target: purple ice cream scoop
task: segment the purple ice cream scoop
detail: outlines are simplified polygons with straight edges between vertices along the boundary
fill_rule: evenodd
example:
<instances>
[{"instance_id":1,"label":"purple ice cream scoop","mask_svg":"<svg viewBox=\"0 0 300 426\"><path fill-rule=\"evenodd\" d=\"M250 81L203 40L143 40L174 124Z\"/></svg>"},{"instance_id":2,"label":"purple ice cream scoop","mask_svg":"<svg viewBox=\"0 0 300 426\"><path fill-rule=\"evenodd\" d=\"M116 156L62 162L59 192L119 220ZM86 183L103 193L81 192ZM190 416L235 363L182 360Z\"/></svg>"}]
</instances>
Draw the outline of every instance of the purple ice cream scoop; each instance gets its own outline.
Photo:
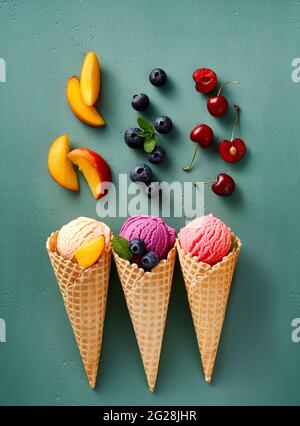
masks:
<instances>
[{"instance_id":1,"label":"purple ice cream scoop","mask_svg":"<svg viewBox=\"0 0 300 426\"><path fill-rule=\"evenodd\" d=\"M176 237L176 230L170 227L160 218L155 216L141 215L134 215L126 220L121 228L120 235L129 241L135 238L139 238L144 240L148 251L154 251L158 256L160 260L166 257L169 251L174 245Z\"/></svg>"}]
</instances>

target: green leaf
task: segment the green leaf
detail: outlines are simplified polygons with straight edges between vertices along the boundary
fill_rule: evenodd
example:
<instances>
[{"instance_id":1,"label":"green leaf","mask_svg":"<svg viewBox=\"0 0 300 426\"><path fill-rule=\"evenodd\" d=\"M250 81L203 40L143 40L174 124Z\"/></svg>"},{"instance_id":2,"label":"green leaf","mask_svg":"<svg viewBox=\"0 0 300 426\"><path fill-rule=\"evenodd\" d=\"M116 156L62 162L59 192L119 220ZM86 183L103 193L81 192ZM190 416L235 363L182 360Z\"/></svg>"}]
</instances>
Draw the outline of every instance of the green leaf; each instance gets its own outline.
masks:
<instances>
[{"instance_id":1,"label":"green leaf","mask_svg":"<svg viewBox=\"0 0 300 426\"><path fill-rule=\"evenodd\" d=\"M152 132L154 131L154 127L147 121L142 117L138 117L137 119L138 125L139 123L140 128L146 131L152 130L150 131Z\"/></svg>"},{"instance_id":2,"label":"green leaf","mask_svg":"<svg viewBox=\"0 0 300 426\"><path fill-rule=\"evenodd\" d=\"M154 149L156 145L156 141L155 138L151 137L153 138L149 138L145 139L144 144L144 149L146 153L151 153Z\"/></svg>"},{"instance_id":3,"label":"green leaf","mask_svg":"<svg viewBox=\"0 0 300 426\"><path fill-rule=\"evenodd\" d=\"M149 138L149 132L142 130L139 134L140 137L145 138Z\"/></svg>"},{"instance_id":4,"label":"green leaf","mask_svg":"<svg viewBox=\"0 0 300 426\"><path fill-rule=\"evenodd\" d=\"M126 260L130 260L132 256L132 255L129 249L129 244L128 240L120 236L116 235L114 235L111 241L111 243L113 251L117 254L122 258Z\"/></svg>"},{"instance_id":5,"label":"green leaf","mask_svg":"<svg viewBox=\"0 0 300 426\"><path fill-rule=\"evenodd\" d=\"M145 139L150 139L155 138L156 134L150 130L148 131L142 130L142 132L138 135Z\"/></svg>"}]
</instances>

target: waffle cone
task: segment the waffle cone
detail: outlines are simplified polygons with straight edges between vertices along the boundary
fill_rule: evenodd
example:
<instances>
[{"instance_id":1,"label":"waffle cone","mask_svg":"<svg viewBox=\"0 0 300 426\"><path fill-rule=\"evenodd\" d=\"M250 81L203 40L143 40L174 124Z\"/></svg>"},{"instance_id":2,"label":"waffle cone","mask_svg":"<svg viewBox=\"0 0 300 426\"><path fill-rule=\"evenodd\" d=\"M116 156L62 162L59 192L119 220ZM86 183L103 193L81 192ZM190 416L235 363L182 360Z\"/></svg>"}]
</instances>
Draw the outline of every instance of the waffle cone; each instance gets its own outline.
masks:
<instances>
[{"instance_id":1,"label":"waffle cone","mask_svg":"<svg viewBox=\"0 0 300 426\"><path fill-rule=\"evenodd\" d=\"M100 258L99 262L90 267L85 269L74 263L61 257L56 251L57 231L48 238L46 246L54 272L56 277L73 330L90 386L95 388L102 343L102 338L105 315L111 258L111 248L105 249Z\"/></svg>"},{"instance_id":2,"label":"waffle cone","mask_svg":"<svg viewBox=\"0 0 300 426\"><path fill-rule=\"evenodd\" d=\"M206 263L198 262L197 257L192 256L184 252L180 245L179 240L176 241L177 250L188 296L189 304L192 316L201 356L205 379L208 383L211 381L225 315L227 303L234 271L241 245L240 241L236 236L232 235L232 250L223 260L212 267Z\"/></svg>"},{"instance_id":3,"label":"waffle cone","mask_svg":"<svg viewBox=\"0 0 300 426\"><path fill-rule=\"evenodd\" d=\"M172 248L169 253L167 259L163 260L150 272L145 272L135 264L131 264L113 252L114 257L120 279L139 348L147 379L150 391L154 391L156 380L165 325L172 282L176 253L176 249Z\"/></svg>"}]
</instances>

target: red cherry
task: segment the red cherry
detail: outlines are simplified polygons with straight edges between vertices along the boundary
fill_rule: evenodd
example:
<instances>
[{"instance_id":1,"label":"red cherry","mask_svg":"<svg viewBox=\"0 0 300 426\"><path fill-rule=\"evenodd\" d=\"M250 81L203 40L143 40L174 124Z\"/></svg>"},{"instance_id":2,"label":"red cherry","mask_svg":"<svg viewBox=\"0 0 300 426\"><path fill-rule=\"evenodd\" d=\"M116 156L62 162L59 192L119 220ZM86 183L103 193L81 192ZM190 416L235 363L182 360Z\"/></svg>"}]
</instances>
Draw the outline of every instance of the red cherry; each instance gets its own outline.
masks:
<instances>
[{"instance_id":1,"label":"red cherry","mask_svg":"<svg viewBox=\"0 0 300 426\"><path fill-rule=\"evenodd\" d=\"M214 133L210 127L204 124L199 124L191 131L190 136L191 141L197 143L197 145L195 149L191 160L188 165L187 165L182 168L183 171L190 171L194 162L199 146L203 147L201 148L206 148L210 146L213 141L214 137Z\"/></svg>"},{"instance_id":2,"label":"red cherry","mask_svg":"<svg viewBox=\"0 0 300 426\"><path fill-rule=\"evenodd\" d=\"M195 87L198 92L206 94L214 90L217 85L217 77L216 73L212 70L208 68L202 68L195 70L193 74L193 78L196 83Z\"/></svg>"},{"instance_id":3,"label":"red cherry","mask_svg":"<svg viewBox=\"0 0 300 426\"><path fill-rule=\"evenodd\" d=\"M228 196L232 194L234 192L235 188L235 183L232 177L225 173L220 173L217 177L217 181L212 185L212 189L214 193L220 196Z\"/></svg>"},{"instance_id":4,"label":"red cherry","mask_svg":"<svg viewBox=\"0 0 300 426\"><path fill-rule=\"evenodd\" d=\"M214 135L213 131L208 125L204 124L199 124L191 131L190 136L191 141L198 143L202 148L206 148L210 146L213 141L214 137Z\"/></svg>"},{"instance_id":5,"label":"red cherry","mask_svg":"<svg viewBox=\"0 0 300 426\"><path fill-rule=\"evenodd\" d=\"M225 86L226 85L230 83L231 84L237 84L240 82L234 81L225 81L220 88L217 94L217 96L212 97L207 100L207 107L210 114L216 117L220 117L224 115L227 112L228 108L228 103L227 99L223 96L221 94L222 91Z\"/></svg>"},{"instance_id":6,"label":"red cherry","mask_svg":"<svg viewBox=\"0 0 300 426\"><path fill-rule=\"evenodd\" d=\"M246 152L246 146L243 140L239 138L234 138L237 127L239 121L240 113L240 107L237 105L233 105L236 110L236 119L231 138L231 141L225 140L221 140L219 144L219 152L222 158L227 162L232 163L238 161L242 159Z\"/></svg>"},{"instance_id":7,"label":"red cherry","mask_svg":"<svg viewBox=\"0 0 300 426\"><path fill-rule=\"evenodd\" d=\"M220 117L222 116L227 112L228 108L228 103L227 99L223 96L216 96L209 98L207 101L207 107L210 114L216 117Z\"/></svg>"},{"instance_id":8,"label":"red cherry","mask_svg":"<svg viewBox=\"0 0 300 426\"><path fill-rule=\"evenodd\" d=\"M246 146L243 140L239 138L235 138L232 142L227 140L221 140L219 144L219 152L222 158L227 162L231 163L236 162L240 160L244 157L246 150Z\"/></svg>"}]
</instances>

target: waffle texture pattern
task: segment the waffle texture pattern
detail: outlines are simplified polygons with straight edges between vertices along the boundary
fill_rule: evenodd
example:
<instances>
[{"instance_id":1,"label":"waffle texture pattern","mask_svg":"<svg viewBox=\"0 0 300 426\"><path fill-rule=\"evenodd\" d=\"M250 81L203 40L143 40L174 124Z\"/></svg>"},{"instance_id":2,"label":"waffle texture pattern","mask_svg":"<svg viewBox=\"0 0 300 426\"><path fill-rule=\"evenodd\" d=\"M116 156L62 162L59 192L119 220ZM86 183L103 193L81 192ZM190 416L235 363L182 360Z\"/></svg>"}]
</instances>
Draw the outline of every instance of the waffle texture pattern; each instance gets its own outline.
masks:
<instances>
[{"instance_id":1,"label":"waffle texture pattern","mask_svg":"<svg viewBox=\"0 0 300 426\"><path fill-rule=\"evenodd\" d=\"M167 258L163 260L150 272L145 272L135 264L130 264L130 262L123 259L113 252L113 254L124 293L127 305L135 333L150 390L154 391L157 375L161 349L165 326L170 294L176 255L176 250L174 246L170 251Z\"/></svg>"},{"instance_id":2,"label":"waffle texture pattern","mask_svg":"<svg viewBox=\"0 0 300 426\"><path fill-rule=\"evenodd\" d=\"M46 246L50 259L64 302L65 307L76 339L90 386L95 389L101 350L103 330L105 317L111 258L111 248L106 248L97 263L86 269L82 268L77 264L63 258L56 252L57 232L51 234L47 241Z\"/></svg>"},{"instance_id":3,"label":"waffle texture pattern","mask_svg":"<svg viewBox=\"0 0 300 426\"><path fill-rule=\"evenodd\" d=\"M186 254L181 247L178 238L176 244L180 263L185 283L188 299L201 356L205 379L208 383L211 381L221 334L223 324L225 316L227 303L232 281L234 271L240 250L241 244L239 238L232 234L232 247L230 253L219 262L212 267L206 263L198 262L197 257L193 256L189 253Z\"/></svg>"}]
</instances>

